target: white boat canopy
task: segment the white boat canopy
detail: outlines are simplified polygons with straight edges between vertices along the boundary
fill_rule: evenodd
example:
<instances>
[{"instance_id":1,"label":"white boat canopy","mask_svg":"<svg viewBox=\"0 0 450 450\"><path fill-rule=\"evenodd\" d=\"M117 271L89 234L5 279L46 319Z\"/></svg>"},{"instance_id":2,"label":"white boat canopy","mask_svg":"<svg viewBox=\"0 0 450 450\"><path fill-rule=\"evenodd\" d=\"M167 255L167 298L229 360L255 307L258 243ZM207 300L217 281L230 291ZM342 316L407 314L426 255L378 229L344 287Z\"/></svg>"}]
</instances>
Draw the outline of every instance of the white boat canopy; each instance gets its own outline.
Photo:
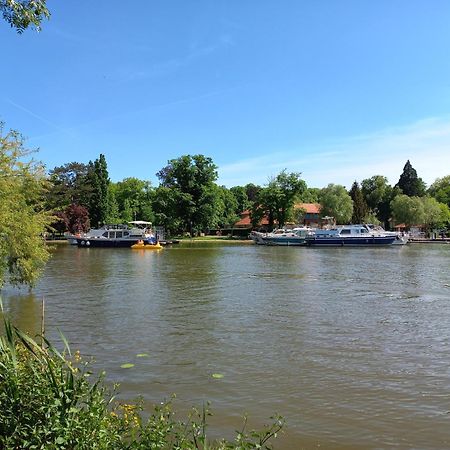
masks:
<instances>
[{"instance_id":1,"label":"white boat canopy","mask_svg":"<svg viewBox=\"0 0 450 450\"><path fill-rule=\"evenodd\" d=\"M152 222L142 221L130 221L127 223L131 224L136 225L152 225Z\"/></svg>"}]
</instances>

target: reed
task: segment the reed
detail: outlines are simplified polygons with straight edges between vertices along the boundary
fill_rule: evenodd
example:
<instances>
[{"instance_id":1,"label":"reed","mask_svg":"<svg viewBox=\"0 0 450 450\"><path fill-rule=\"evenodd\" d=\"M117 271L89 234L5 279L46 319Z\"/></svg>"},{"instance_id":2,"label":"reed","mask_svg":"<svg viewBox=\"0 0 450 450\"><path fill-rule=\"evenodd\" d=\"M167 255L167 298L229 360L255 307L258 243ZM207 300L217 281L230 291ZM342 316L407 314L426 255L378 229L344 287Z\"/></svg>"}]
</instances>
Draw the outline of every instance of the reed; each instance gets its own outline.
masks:
<instances>
[{"instance_id":1,"label":"reed","mask_svg":"<svg viewBox=\"0 0 450 450\"><path fill-rule=\"evenodd\" d=\"M4 333L0 338L0 448L5 449L130 449L211 449L272 449L271 442L283 428L284 423L281 417L273 417L270 425L259 431L247 430L246 418L241 430L236 433L234 440L208 440L207 435L207 420L210 415L209 404L200 409L193 408L190 414L183 420L177 419L171 401L155 406L149 416L142 414L143 406L142 402L127 404L116 401L114 395L115 389L109 390L104 381L104 374L94 378L89 370L89 362L84 361L76 351L73 355L67 342L63 336L64 348L60 353L44 336L40 336L39 343L13 325L8 318L4 317Z\"/></svg>"}]
</instances>

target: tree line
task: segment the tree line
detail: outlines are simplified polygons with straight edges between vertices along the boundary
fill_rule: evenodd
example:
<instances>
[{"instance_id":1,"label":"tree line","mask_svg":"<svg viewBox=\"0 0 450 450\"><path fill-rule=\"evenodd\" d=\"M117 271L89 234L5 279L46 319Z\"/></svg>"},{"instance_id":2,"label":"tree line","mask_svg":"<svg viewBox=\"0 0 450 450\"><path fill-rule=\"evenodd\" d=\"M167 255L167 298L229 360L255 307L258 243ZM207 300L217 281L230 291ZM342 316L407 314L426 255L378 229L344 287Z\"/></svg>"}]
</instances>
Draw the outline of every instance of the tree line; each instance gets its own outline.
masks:
<instances>
[{"instance_id":1,"label":"tree line","mask_svg":"<svg viewBox=\"0 0 450 450\"><path fill-rule=\"evenodd\" d=\"M68 163L46 172L44 166L33 159L30 151L25 148L22 136L16 131L5 131L1 124L0 129L0 234L0 280L4 279L3 274L9 272L12 281L34 283L48 258L47 252L39 243L39 237L46 230L77 233L108 223L125 223L136 219L145 220L164 227L169 235L194 234L220 229L232 229L244 210L249 210L253 228L258 227L263 217L267 218L270 227L282 227L288 223L301 223L305 212L295 206L301 203L320 203L321 215L334 217L337 223L381 223L388 229L393 221L408 226L419 224L427 228L450 228L450 176L437 179L428 189L408 160L396 185L390 186L386 177L379 175L354 183L349 191L342 185L330 184L323 188L308 187L301 173L284 170L261 186L250 183L229 188L218 184L218 168L210 157L202 155L185 155L171 160L156 174L160 185L152 187L151 182L132 177L114 183L109 179L106 157L102 153L95 161Z\"/></svg>"},{"instance_id":2,"label":"tree line","mask_svg":"<svg viewBox=\"0 0 450 450\"><path fill-rule=\"evenodd\" d=\"M51 170L48 179L50 186L47 195L47 208L59 219L52 224L59 231L82 232L106 223L123 223L138 219L152 222L162 226L172 235L187 233L192 235L218 229L232 229L244 210L249 210L253 228L257 228L264 217L268 219L269 228L282 227L288 223L301 223L305 212L295 206L301 203L320 203L321 215L334 217L337 223L360 223L367 222L380 224L389 229L393 223L409 226L420 225L426 228L446 228L450 221L450 176L438 179L428 189L408 160L397 184L391 187L386 177L379 175L353 183L349 192L343 185L331 184L321 189L308 187L301 173L284 170L261 186L250 183L229 188L217 184L218 168L210 158L203 155L185 155L169 161L157 174L159 185L154 188L150 182L133 177L115 183L110 181L105 156L101 154L95 161L87 163L71 162Z\"/></svg>"}]
</instances>

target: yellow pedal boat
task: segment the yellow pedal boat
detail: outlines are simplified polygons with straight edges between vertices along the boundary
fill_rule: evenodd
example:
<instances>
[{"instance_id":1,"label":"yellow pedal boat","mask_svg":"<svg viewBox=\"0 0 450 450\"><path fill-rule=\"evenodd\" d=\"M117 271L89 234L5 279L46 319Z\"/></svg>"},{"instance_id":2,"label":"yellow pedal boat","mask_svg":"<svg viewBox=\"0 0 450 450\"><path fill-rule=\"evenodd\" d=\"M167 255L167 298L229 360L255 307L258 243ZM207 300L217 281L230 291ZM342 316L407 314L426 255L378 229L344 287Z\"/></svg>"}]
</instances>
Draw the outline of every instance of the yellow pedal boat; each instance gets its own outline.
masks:
<instances>
[{"instance_id":1,"label":"yellow pedal boat","mask_svg":"<svg viewBox=\"0 0 450 450\"><path fill-rule=\"evenodd\" d=\"M132 249L136 249L155 250L159 250L163 248L159 242L157 242L154 244L142 242L137 242L137 243L132 245L131 248Z\"/></svg>"}]
</instances>

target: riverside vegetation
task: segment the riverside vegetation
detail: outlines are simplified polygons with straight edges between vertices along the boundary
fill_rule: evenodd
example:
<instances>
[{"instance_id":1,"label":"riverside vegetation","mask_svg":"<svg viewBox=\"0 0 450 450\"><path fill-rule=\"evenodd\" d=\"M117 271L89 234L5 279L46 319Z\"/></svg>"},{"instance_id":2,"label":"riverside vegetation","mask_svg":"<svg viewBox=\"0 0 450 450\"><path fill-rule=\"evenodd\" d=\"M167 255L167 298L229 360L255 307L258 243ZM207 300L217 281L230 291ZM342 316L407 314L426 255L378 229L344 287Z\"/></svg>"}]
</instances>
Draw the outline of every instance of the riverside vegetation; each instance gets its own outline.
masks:
<instances>
[{"instance_id":1,"label":"riverside vegetation","mask_svg":"<svg viewBox=\"0 0 450 450\"><path fill-rule=\"evenodd\" d=\"M284 422L280 416L272 417L273 422L261 431L248 430L245 417L241 431L237 431L234 441L207 439L207 419L211 414L208 406L198 409L193 408L186 419L178 419L172 408L172 402L165 402L154 407L150 414L143 414L143 403L126 404L116 401L114 396L117 386L110 392L104 381L104 374L94 377L89 370L89 363L83 360L77 352L72 354L66 340L64 351L60 352L44 337L38 342L11 324L8 319L4 318L4 333L0 338L0 449L84 449L88 450L97 449L131 450L138 449L241 449L272 449L271 442L282 429Z\"/></svg>"},{"instance_id":2,"label":"riverside vegetation","mask_svg":"<svg viewBox=\"0 0 450 450\"><path fill-rule=\"evenodd\" d=\"M397 184L392 188L385 177L376 175L359 183L355 181L349 192L344 186L331 184L321 189L308 187L299 173L283 170L262 187L250 184L228 188L217 184L218 168L210 158L203 155L186 155L171 160L156 174L161 183L155 188L148 182L131 177L115 183L109 179L106 157L102 155L93 162L87 164L74 162L55 168L47 173L44 165L30 158L30 150L26 149L20 133L6 130L0 122L0 235L6 237L0 241L0 287L8 276L11 284L27 284L32 287L39 277L49 256L48 251L41 237L50 231L77 233L108 223L112 224L123 223L138 218L164 227L167 235L174 236L208 234L213 230L232 231L243 210L249 210L253 228L258 227L263 218L267 218L269 227L283 227L287 222L303 223L305 211L295 206L299 203L320 203L322 216L333 216L338 223L382 223L387 228L394 222L408 227L418 224L429 231L434 230L444 234L450 227L450 176L439 179L428 189L408 160Z\"/></svg>"}]
</instances>

